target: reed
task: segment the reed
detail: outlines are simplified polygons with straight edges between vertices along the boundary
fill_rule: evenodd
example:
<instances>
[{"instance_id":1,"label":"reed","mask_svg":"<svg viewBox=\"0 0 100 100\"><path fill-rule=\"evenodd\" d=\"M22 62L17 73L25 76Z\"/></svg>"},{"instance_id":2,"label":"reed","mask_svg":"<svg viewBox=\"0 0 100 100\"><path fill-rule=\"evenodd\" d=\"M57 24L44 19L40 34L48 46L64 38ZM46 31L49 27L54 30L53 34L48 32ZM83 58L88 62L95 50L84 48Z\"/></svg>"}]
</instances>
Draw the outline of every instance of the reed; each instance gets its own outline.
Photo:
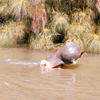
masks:
<instances>
[{"instance_id":1,"label":"reed","mask_svg":"<svg viewBox=\"0 0 100 100\"><path fill-rule=\"evenodd\" d=\"M83 1L84 4L91 8L94 8L95 6L96 1L94 0L81 0L79 1Z\"/></svg>"},{"instance_id":2,"label":"reed","mask_svg":"<svg viewBox=\"0 0 100 100\"><path fill-rule=\"evenodd\" d=\"M70 26L68 30L68 33L67 34L68 38L73 38L74 36L75 41L80 44L81 44L84 49L85 52L89 52L89 47L93 40L93 36L91 36L95 33L96 29L96 24L93 22L91 16L90 18L90 13L88 13L88 9L87 9L84 11L79 10L78 12L74 12L72 16L72 24L71 22Z\"/></svg>"},{"instance_id":3,"label":"reed","mask_svg":"<svg viewBox=\"0 0 100 100\"><path fill-rule=\"evenodd\" d=\"M50 24L53 29L59 32L63 31L66 32L69 27L69 18L67 14L59 12L55 13L53 17L50 19L52 20Z\"/></svg>"},{"instance_id":4,"label":"reed","mask_svg":"<svg viewBox=\"0 0 100 100\"><path fill-rule=\"evenodd\" d=\"M2 24L0 28L0 44L1 46L12 47L16 45L18 41L19 41L23 38L24 34L23 28L24 29L25 28L23 24L21 23L23 22L18 22L18 23L11 21L13 22L7 22L6 24Z\"/></svg>"},{"instance_id":5,"label":"reed","mask_svg":"<svg viewBox=\"0 0 100 100\"><path fill-rule=\"evenodd\" d=\"M84 26L86 25L75 24L69 27L71 28L68 30L68 35L67 33L68 38L74 38L76 42L82 46L85 52L87 52L90 44L91 44L91 43L93 39L92 34L93 30L91 28Z\"/></svg>"},{"instance_id":6,"label":"reed","mask_svg":"<svg viewBox=\"0 0 100 100\"><path fill-rule=\"evenodd\" d=\"M92 34L82 34L78 35L68 38L75 41L74 42L78 43L79 44L83 47L84 51L85 52L89 52L89 47L91 44L93 40Z\"/></svg>"},{"instance_id":7,"label":"reed","mask_svg":"<svg viewBox=\"0 0 100 100\"><path fill-rule=\"evenodd\" d=\"M5 16L6 14L8 4L8 0L1 0L0 3L0 14L1 16Z\"/></svg>"},{"instance_id":8,"label":"reed","mask_svg":"<svg viewBox=\"0 0 100 100\"><path fill-rule=\"evenodd\" d=\"M13 35L12 36L13 32L12 34L12 28L8 25L2 25L0 28L0 46L8 47L12 47L12 46L16 45L16 41Z\"/></svg>"},{"instance_id":9,"label":"reed","mask_svg":"<svg viewBox=\"0 0 100 100\"><path fill-rule=\"evenodd\" d=\"M95 34L93 36L93 41L92 41L90 46L89 47L89 52L94 53L100 53L100 36Z\"/></svg>"},{"instance_id":10,"label":"reed","mask_svg":"<svg viewBox=\"0 0 100 100\"><path fill-rule=\"evenodd\" d=\"M72 22L74 23L70 24L70 26L68 30L68 34L67 35L71 37L74 35L76 36L80 36L81 34L84 35L90 34L95 32L95 23L91 22L89 22L85 23L85 22L81 24L80 24L76 22Z\"/></svg>"},{"instance_id":11,"label":"reed","mask_svg":"<svg viewBox=\"0 0 100 100\"><path fill-rule=\"evenodd\" d=\"M27 15L28 17L28 13L27 6L28 0L9 0L8 7L7 14L10 14L16 18L20 20L24 19Z\"/></svg>"},{"instance_id":12,"label":"reed","mask_svg":"<svg viewBox=\"0 0 100 100\"><path fill-rule=\"evenodd\" d=\"M89 8L87 8L82 11L81 9L77 9L72 15L72 19L70 20L81 23L84 22L85 22L89 21L87 22L91 21L92 18L92 20L95 19L95 14L93 10Z\"/></svg>"},{"instance_id":13,"label":"reed","mask_svg":"<svg viewBox=\"0 0 100 100\"><path fill-rule=\"evenodd\" d=\"M97 26L96 34L100 35L100 22Z\"/></svg>"},{"instance_id":14,"label":"reed","mask_svg":"<svg viewBox=\"0 0 100 100\"><path fill-rule=\"evenodd\" d=\"M47 28L43 28L40 33L35 36L37 37L33 37L33 35L30 40L30 48L33 49L52 49L54 45L53 44L53 40L54 38L52 37L56 37L57 34L58 36L57 32L56 32L52 30Z\"/></svg>"}]
</instances>

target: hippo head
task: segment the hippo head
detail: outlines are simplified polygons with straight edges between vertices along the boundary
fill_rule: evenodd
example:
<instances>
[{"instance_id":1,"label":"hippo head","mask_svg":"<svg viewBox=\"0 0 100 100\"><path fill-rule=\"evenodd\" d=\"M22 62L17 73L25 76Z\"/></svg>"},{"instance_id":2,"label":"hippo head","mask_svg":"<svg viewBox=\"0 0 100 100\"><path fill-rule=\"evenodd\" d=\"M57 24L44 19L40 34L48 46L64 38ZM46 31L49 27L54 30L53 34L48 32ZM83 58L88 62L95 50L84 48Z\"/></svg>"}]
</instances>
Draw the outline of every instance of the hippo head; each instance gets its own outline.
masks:
<instances>
[{"instance_id":1,"label":"hippo head","mask_svg":"<svg viewBox=\"0 0 100 100\"><path fill-rule=\"evenodd\" d=\"M73 64L71 63L75 64L76 62L75 61L82 56L83 52L83 50L81 46L80 45L70 41L66 43L64 47L61 48L50 57L49 56L46 60L42 60L40 63L40 66L48 68L57 68L61 67L62 64Z\"/></svg>"},{"instance_id":2,"label":"hippo head","mask_svg":"<svg viewBox=\"0 0 100 100\"><path fill-rule=\"evenodd\" d=\"M70 64L75 63L75 59L76 60L79 58L83 55L83 49L82 48L79 44L72 42L68 41L70 42L67 42L65 46L62 48L60 57L62 61L66 64ZM63 51L64 51L64 52L63 53Z\"/></svg>"}]
</instances>

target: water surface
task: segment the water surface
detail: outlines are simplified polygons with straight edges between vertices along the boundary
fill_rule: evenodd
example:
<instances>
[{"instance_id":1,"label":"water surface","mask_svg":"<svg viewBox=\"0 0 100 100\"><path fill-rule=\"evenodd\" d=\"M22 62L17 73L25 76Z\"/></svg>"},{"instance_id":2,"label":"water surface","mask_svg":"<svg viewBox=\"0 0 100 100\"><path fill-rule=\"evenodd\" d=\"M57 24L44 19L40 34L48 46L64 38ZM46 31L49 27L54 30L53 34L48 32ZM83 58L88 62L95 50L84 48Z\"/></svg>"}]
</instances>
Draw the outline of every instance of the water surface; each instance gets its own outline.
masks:
<instances>
[{"instance_id":1,"label":"water surface","mask_svg":"<svg viewBox=\"0 0 100 100\"><path fill-rule=\"evenodd\" d=\"M23 48L0 48L0 100L100 100L100 54L89 54L77 60L77 64L75 65L70 66L66 66L62 69L61 70L53 69L48 69L37 67L32 67L33 60L34 62L38 62L41 60L46 58L54 53L53 51L38 51L30 50Z\"/></svg>"}]
</instances>

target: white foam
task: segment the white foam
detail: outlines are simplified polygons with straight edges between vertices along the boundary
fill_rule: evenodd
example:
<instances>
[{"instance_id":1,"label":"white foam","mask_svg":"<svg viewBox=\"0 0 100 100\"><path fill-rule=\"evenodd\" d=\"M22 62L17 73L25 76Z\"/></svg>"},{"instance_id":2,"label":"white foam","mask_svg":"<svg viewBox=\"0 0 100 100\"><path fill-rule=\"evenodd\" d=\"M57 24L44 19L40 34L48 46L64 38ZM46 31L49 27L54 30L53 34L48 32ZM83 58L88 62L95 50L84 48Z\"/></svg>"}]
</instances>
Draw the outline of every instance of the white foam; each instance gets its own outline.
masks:
<instances>
[{"instance_id":1,"label":"white foam","mask_svg":"<svg viewBox=\"0 0 100 100\"><path fill-rule=\"evenodd\" d=\"M18 60L12 59L8 59L4 61L4 63L13 64L26 65L37 65L37 63L33 62L27 62Z\"/></svg>"}]
</instances>

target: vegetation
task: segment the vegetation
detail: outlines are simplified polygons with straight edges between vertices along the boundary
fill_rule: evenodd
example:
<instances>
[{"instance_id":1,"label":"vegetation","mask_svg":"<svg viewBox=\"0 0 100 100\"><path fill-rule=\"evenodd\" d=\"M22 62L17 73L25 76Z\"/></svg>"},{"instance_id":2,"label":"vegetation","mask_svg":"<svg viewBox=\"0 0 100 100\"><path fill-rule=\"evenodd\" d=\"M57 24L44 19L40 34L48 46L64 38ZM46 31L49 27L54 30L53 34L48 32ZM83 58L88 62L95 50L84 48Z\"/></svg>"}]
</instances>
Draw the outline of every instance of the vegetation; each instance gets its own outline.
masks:
<instances>
[{"instance_id":1,"label":"vegetation","mask_svg":"<svg viewBox=\"0 0 100 100\"><path fill-rule=\"evenodd\" d=\"M24 36L25 33L24 32L25 24L24 26L23 22L15 22L11 21L13 22L10 21L8 22L5 23L7 24L2 24L0 27L0 46L4 46L9 47L15 46L17 43L18 42L22 40Z\"/></svg>"},{"instance_id":2,"label":"vegetation","mask_svg":"<svg viewBox=\"0 0 100 100\"><path fill-rule=\"evenodd\" d=\"M98 53L100 53L100 5L99 0L0 0L0 46L12 47L19 43L28 43L30 48L33 49L53 49L58 45L55 45L59 43L63 43L67 40L71 40L72 39L77 43L81 44L84 49L85 52Z\"/></svg>"},{"instance_id":3,"label":"vegetation","mask_svg":"<svg viewBox=\"0 0 100 100\"><path fill-rule=\"evenodd\" d=\"M57 32L56 32L52 30L47 28L42 28L44 29L41 29L40 33L35 36L32 36L30 40L30 48L39 49L53 49L54 48L53 41L54 37L53 39L54 35L56 37L58 35Z\"/></svg>"},{"instance_id":4,"label":"vegetation","mask_svg":"<svg viewBox=\"0 0 100 100\"><path fill-rule=\"evenodd\" d=\"M16 17L14 18L21 20L25 18L28 14L27 5L28 0L9 0L8 6L8 10L6 12L7 14L11 14L11 15Z\"/></svg>"}]
</instances>

